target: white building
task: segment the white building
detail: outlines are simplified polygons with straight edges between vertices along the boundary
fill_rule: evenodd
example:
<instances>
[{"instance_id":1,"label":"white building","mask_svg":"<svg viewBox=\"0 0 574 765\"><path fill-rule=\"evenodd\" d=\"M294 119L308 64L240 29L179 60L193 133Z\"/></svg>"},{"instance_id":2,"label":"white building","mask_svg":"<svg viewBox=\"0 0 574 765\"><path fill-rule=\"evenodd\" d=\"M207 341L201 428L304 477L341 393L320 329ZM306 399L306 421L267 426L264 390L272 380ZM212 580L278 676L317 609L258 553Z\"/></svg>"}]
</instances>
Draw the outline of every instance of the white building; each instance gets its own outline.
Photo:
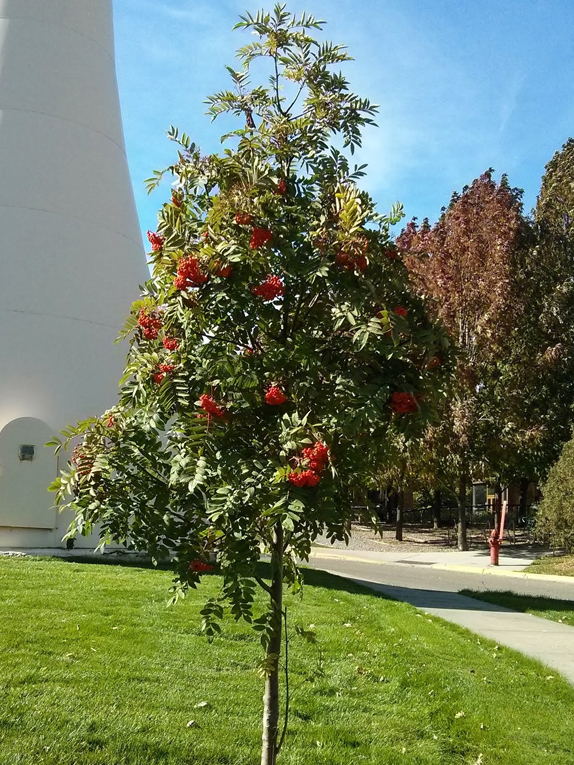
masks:
<instances>
[{"instance_id":1,"label":"white building","mask_svg":"<svg viewBox=\"0 0 574 765\"><path fill-rule=\"evenodd\" d=\"M102 412L115 403L127 348L113 343L141 284L148 278L126 158L115 70L111 0L0 0L0 547L59 546L70 519L57 515L46 487L57 476L58 466L52 450L43 446L52 435L78 419Z\"/></svg>"}]
</instances>

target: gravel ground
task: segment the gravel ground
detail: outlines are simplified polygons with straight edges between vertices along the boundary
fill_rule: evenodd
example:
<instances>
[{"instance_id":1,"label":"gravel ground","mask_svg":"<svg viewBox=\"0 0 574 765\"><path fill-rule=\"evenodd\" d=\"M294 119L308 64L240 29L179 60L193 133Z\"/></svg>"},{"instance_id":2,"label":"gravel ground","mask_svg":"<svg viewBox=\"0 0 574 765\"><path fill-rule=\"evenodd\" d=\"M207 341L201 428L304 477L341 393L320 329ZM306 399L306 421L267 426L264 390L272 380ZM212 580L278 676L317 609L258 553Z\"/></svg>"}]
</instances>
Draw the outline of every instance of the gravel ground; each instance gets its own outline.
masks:
<instances>
[{"instance_id":1,"label":"gravel ground","mask_svg":"<svg viewBox=\"0 0 574 765\"><path fill-rule=\"evenodd\" d=\"M439 549L441 552L456 551L456 532L452 529L441 529L437 531L416 526L403 528L403 542L398 542L395 538L395 530L393 526L385 526L381 527L382 535L374 533L371 528L353 524L349 546L339 540L333 544L324 536L317 537L316 544L322 546L353 550L388 552L422 552ZM489 549L483 532L478 530L469 530L469 538L471 549L483 548Z\"/></svg>"}]
</instances>

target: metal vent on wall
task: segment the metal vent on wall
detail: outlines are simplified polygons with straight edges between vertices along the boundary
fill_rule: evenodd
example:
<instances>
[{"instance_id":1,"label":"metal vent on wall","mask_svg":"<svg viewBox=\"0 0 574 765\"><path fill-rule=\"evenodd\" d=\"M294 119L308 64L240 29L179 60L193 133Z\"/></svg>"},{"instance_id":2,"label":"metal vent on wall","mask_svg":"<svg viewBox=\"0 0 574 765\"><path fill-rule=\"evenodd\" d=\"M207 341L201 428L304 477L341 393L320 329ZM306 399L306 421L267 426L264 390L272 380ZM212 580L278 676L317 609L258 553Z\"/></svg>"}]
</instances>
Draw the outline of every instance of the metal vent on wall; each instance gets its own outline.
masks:
<instances>
[{"instance_id":1,"label":"metal vent on wall","mask_svg":"<svg viewBox=\"0 0 574 765\"><path fill-rule=\"evenodd\" d=\"M25 445L20 445L19 450L19 461L33 461L35 456L35 445L23 444Z\"/></svg>"}]
</instances>

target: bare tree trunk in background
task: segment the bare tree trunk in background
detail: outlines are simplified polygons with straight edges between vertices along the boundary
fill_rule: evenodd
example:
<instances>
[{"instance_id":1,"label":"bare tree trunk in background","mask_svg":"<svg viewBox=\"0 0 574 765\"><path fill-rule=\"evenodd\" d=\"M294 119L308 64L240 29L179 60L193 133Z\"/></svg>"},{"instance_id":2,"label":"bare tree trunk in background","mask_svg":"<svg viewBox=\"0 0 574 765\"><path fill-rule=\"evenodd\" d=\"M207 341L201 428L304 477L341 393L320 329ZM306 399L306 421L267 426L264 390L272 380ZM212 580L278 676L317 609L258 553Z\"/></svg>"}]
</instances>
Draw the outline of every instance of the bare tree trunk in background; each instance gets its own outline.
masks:
<instances>
[{"instance_id":1,"label":"bare tree trunk in background","mask_svg":"<svg viewBox=\"0 0 574 765\"><path fill-rule=\"evenodd\" d=\"M439 489L434 491L433 500L432 510L433 518L433 529L437 531L440 527L440 521L442 502L442 493Z\"/></svg>"},{"instance_id":2,"label":"bare tree trunk in background","mask_svg":"<svg viewBox=\"0 0 574 765\"><path fill-rule=\"evenodd\" d=\"M458 499L458 551L467 551L468 549L467 529L466 518L466 491L467 487L466 478L461 478L459 485Z\"/></svg>"},{"instance_id":3,"label":"bare tree trunk in background","mask_svg":"<svg viewBox=\"0 0 574 765\"><path fill-rule=\"evenodd\" d=\"M273 617L273 632L265 653L271 669L266 678L264 698L262 746L261 765L276 765L279 716L279 661L281 652L282 632L283 559L283 531L281 523L277 522L275 526L271 554L271 564L272 574L270 598L270 606Z\"/></svg>"},{"instance_id":4,"label":"bare tree trunk in background","mask_svg":"<svg viewBox=\"0 0 574 765\"><path fill-rule=\"evenodd\" d=\"M524 477L520 479L520 488L519 509L518 518L522 519L526 518L528 510L528 490L530 483L530 479Z\"/></svg>"},{"instance_id":5,"label":"bare tree trunk in background","mask_svg":"<svg viewBox=\"0 0 574 765\"><path fill-rule=\"evenodd\" d=\"M403 492L395 492L393 496L396 508L396 512L395 537L397 541L403 541L403 523L404 509Z\"/></svg>"},{"instance_id":6,"label":"bare tree trunk in background","mask_svg":"<svg viewBox=\"0 0 574 765\"><path fill-rule=\"evenodd\" d=\"M496 500L495 498L494 517L494 526L495 530L500 531L502 508L502 496L503 492L499 477L495 489Z\"/></svg>"}]
</instances>

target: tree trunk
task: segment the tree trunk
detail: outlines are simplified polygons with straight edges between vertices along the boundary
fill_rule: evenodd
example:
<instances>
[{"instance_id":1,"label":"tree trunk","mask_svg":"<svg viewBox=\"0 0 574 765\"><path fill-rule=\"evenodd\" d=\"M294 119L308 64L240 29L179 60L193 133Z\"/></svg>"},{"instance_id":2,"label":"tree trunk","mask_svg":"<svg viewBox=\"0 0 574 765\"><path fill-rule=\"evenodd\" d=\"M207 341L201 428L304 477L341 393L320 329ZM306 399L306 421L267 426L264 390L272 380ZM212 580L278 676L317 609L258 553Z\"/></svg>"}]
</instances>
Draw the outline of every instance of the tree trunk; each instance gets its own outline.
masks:
<instances>
[{"instance_id":1,"label":"tree trunk","mask_svg":"<svg viewBox=\"0 0 574 765\"><path fill-rule=\"evenodd\" d=\"M395 536L397 541L403 541L403 493L401 492L396 494L396 525Z\"/></svg>"},{"instance_id":2,"label":"tree trunk","mask_svg":"<svg viewBox=\"0 0 574 765\"><path fill-rule=\"evenodd\" d=\"M442 492L439 490L435 490L433 497L432 513L433 515L433 529L437 531L440 527L441 514L442 500Z\"/></svg>"},{"instance_id":3,"label":"tree trunk","mask_svg":"<svg viewBox=\"0 0 574 765\"><path fill-rule=\"evenodd\" d=\"M466 481L464 478L460 480L458 496L458 551L467 551L468 549L467 531L466 520Z\"/></svg>"},{"instance_id":4,"label":"tree trunk","mask_svg":"<svg viewBox=\"0 0 574 765\"><path fill-rule=\"evenodd\" d=\"M494 518L494 526L495 530L499 531L500 530L502 510L502 495L503 493L501 484L499 478L495 488L496 501L495 499Z\"/></svg>"},{"instance_id":5,"label":"tree trunk","mask_svg":"<svg viewBox=\"0 0 574 765\"><path fill-rule=\"evenodd\" d=\"M520 520L526 518L528 509L528 490L530 483L529 479L524 477L520 479L520 488L519 509L518 516Z\"/></svg>"},{"instance_id":6,"label":"tree trunk","mask_svg":"<svg viewBox=\"0 0 574 765\"><path fill-rule=\"evenodd\" d=\"M279 716L279 663L281 651L282 633L283 558L283 531L281 523L277 522L274 530L271 554L271 564L272 574L270 598L270 609L272 613L272 634L266 650L266 656L270 670L266 678L264 698L262 745L261 765L276 765Z\"/></svg>"}]
</instances>

